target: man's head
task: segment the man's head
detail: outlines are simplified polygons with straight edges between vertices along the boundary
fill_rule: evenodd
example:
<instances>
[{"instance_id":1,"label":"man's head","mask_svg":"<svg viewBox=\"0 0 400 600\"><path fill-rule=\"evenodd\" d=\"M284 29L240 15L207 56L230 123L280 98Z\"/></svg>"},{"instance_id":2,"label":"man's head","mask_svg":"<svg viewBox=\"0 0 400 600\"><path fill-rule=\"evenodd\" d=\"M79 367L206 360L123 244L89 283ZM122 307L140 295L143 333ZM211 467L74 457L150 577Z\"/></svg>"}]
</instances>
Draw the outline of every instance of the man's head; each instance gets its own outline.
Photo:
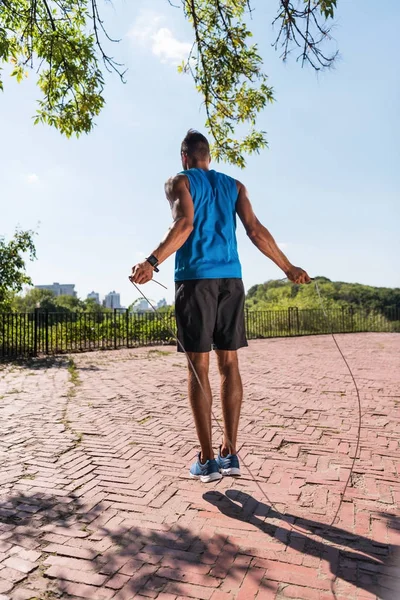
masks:
<instances>
[{"instance_id":1,"label":"man's head","mask_svg":"<svg viewBox=\"0 0 400 600\"><path fill-rule=\"evenodd\" d=\"M195 130L190 129L187 133L181 145L181 156L183 169L185 170L196 167L203 168L207 168L211 160L209 143L205 136Z\"/></svg>"}]
</instances>

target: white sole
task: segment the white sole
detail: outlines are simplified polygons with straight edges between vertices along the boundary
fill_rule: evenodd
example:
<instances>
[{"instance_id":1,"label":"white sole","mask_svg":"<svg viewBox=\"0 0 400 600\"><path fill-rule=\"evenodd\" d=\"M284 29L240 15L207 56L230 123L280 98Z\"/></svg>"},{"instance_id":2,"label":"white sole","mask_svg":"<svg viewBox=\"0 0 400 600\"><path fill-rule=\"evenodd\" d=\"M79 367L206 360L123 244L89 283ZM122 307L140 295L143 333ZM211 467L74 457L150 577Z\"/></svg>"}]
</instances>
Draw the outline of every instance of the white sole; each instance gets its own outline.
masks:
<instances>
[{"instance_id":1,"label":"white sole","mask_svg":"<svg viewBox=\"0 0 400 600\"><path fill-rule=\"evenodd\" d=\"M190 477L193 479L199 480L203 483L208 483L213 481L220 480L222 477L221 473L216 472L209 475L194 475L190 472Z\"/></svg>"},{"instance_id":2,"label":"white sole","mask_svg":"<svg viewBox=\"0 0 400 600\"><path fill-rule=\"evenodd\" d=\"M238 477L241 476L240 468L230 468L226 469L220 469L220 473L224 476L234 476Z\"/></svg>"}]
</instances>

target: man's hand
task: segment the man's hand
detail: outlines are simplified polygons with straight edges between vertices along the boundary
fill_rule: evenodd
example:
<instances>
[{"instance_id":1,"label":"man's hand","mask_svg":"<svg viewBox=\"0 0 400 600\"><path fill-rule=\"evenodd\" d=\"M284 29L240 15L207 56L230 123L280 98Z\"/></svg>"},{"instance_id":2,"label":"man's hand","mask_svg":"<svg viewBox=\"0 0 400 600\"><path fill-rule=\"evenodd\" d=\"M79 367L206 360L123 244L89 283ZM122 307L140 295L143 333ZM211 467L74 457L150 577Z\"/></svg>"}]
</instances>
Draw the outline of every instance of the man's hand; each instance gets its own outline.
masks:
<instances>
[{"instance_id":1,"label":"man's hand","mask_svg":"<svg viewBox=\"0 0 400 600\"><path fill-rule=\"evenodd\" d=\"M147 260L142 262L135 265L132 269L132 274L128 277L132 283L141 284L147 283L149 281L153 278L153 272L154 270L151 264Z\"/></svg>"},{"instance_id":2,"label":"man's hand","mask_svg":"<svg viewBox=\"0 0 400 600\"><path fill-rule=\"evenodd\" d=\"M311 283L311 279L307 273L307 272L300 268L292 265L285 273L288 279L292 282L298 284L306 284Z\"/></svg>"}]
</instances>

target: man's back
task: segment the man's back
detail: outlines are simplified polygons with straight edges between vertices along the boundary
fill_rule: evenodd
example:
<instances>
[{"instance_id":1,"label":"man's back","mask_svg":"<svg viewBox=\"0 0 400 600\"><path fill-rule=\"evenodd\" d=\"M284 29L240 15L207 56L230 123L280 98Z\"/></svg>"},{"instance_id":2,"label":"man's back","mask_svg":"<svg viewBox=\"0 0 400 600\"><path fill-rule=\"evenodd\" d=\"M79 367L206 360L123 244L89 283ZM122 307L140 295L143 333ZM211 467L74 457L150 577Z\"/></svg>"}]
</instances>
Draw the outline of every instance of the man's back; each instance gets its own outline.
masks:
<instances>
[{"instance_id":1,"label":"man's back","mask_svg":"<svg viewBox=\"0 0 400 600\"><path fill-rule=\"evenodd\" d=\"M236 230L236 204L238 193L236 181L232 178L214 170L191 168L181 173L188 178L194 209L193 231L185 243L176 253L175 270L175 280L180 281L198 279L241 278L241 267L237 251Z\"/></svg>"}]
</instances>

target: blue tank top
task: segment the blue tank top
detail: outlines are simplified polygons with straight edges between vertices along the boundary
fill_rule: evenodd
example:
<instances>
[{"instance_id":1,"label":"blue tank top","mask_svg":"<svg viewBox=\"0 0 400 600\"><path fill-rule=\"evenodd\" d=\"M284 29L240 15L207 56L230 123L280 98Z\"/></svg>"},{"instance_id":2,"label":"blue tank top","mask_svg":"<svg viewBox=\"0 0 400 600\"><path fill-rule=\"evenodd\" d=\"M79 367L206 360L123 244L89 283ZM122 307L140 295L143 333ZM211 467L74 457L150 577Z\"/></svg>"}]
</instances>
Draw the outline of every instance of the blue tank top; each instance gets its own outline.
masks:
<instances>
[{"instance_id":1,"label":"blue tank top","mask_svg":"<svg viewBox=\"0 0 400 600\"><path fill-rule=\"evenodd\" d=\"M237 185L234 179L219 172L194 168L181 172L189 179L190 191L194 205L194 217L193 230L188 239L176 253L175 264L175 281L180 281L197 279L238 278L242 277L241 267L237 250L236 229L236 205L238 194Z\"/></svg>"}]
</instances>

